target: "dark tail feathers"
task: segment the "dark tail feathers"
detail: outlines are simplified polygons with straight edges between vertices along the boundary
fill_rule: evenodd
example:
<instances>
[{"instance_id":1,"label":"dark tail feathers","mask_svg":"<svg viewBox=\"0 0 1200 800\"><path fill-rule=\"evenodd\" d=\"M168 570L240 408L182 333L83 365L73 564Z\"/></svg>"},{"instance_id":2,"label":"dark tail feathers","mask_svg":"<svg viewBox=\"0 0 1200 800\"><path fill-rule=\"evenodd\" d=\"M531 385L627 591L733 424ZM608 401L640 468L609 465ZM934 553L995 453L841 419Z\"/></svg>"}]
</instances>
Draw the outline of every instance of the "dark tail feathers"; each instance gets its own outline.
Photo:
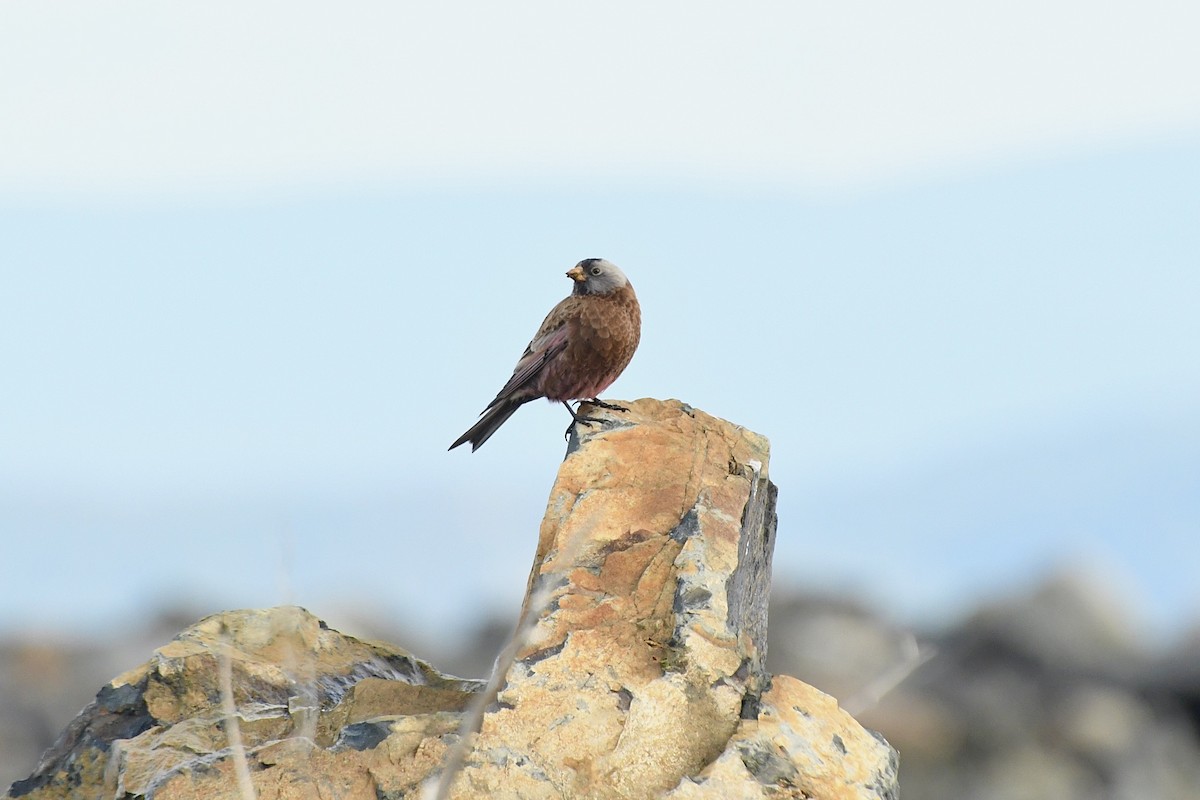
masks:
<instances>
[{"instance_id":1,"label":"dark tail feathers","mask_svg":"<svg viewBox=\"0 0 1200 800\"><path fill-rule=\"evenodd\" d=\"M483 445L525 401L509 401L502 401L484 412L479 420L450 446L451 450L467 442L471 443L473 452Z\"/></svg>"}]
</instances>

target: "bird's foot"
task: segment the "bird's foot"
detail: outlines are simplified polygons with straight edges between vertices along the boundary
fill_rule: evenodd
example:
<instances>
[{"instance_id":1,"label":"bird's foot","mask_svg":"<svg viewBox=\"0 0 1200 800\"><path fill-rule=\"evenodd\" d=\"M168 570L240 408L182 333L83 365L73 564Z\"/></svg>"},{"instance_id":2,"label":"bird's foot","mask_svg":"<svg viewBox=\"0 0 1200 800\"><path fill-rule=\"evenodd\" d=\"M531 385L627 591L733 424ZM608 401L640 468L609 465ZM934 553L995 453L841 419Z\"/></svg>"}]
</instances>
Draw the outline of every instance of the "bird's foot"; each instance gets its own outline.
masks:
<instances>
[{"instance_id":1,"label":"bird's foot","mask_svg":"<svg viewBox=\"0 0 1200 800\"><path fill-rule=\"evenodd\" d=\"M569 440L572 430L576 424L582 425L590 428L594 423L599 423L603 421L601 420L585 417L577 416L573 418L573 422L569 424L564 432L564 439Z\"/></svg>"},{"instance_id":2,"label":"bird's foot","mask_svg":"<svg viewBox=\"0 0 1200 800\"><path fill-rule=\"evenodd\" d=\"M618 405L605 402L597 398L591 398L593 399L582 401L600 408L622 412L628 412L629 408Z\"/></svg>"}]
</instances>

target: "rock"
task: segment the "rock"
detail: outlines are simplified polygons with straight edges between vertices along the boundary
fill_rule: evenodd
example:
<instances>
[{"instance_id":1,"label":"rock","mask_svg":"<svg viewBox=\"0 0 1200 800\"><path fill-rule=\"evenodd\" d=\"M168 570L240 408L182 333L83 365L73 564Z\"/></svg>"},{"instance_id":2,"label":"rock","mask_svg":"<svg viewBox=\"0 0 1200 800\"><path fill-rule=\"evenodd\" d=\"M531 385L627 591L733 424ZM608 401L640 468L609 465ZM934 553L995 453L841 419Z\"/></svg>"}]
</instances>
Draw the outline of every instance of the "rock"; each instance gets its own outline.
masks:
<instances>
[{"instance_id":1,"label":"rock","mask_svg":"<svg viewBox=\"0 0 1200 800\"><path fill-rule=\"evenodd\" d=\"M32 631L0 639L0 789L28 775L41 754L53 744L59 731L93 699L97 687L132 664L145 659L147 653L204 614L191 611L183 615L172 608L137 626L123 626L106 632L102 641L81 640L38 628L35 636Z\"/></svg>"},{"instance_id":2,"label":"rock","mask_svg":"<svg viewBox=\"0 0 1200 800\"><path fill-rule=\"evenodd\" d=\"M550 496L519 628L494 693L479 683L445 676L401 649L341 635L300 608L229 612L204 619L155 652L149 662L111 681L59 739L30 778L12 785L9 797L50 798L153 797L157 800L240 797L238 775L250 781L260 798L412 798L461 751L461 766L449 773L455 798L896 798L896 754L885 741L862 728L828 696L792 678L769 675L764 665L768 591L775 530L775 488L767 478L767 442L759 436L678 403L642 400L625 412L603 412L603 424L577 430ZM222 666L226 667L247 767L241 770L222 706ZM478 735L463 729L464 721L478 720Z\"/></svg>"},{"instance_id":3,"label":"rock","mask_svg":"<svg viewBox=\"0 0 1200 800\"><path fill-rule=\"evenodd\" d=\"M218 662L228 652L241 733L248 749L261 748L268 762L280 750L271 743L287 742L327 749L346 739L370 737L363 724L381 714L427 714L430 709L460 711L481 683L445 677L402 650L384 644L363 642L333 631L303 609L288 607L265 610L225 612L202 620L159 649L147 663L112 680L65 731L30 778L13 784L8 796L53 797L169 796L199 775L230 775L229 743L220 706Z\"/></svg>"},{"instance_id":4,"label":"rock","mask_svg":"<svg viewBox=\"0 0 1200 800\"><path fill-rule=\"evenodd\" d=\"M911 632L886 622L861 604L813 594L780 592L772 598L768 667L775 672L785 671L835 697L850 711L875 705L878 693L886 693L915 669L926 656Z\"/></svg>"},{"instance_id":5,"label":"rock","mask_svg":"<svg viewBox=\"0 0 1200 800\"><path fill-rule=\"evenodd\" d=\"M1200 783L1200 740L1188 674L1196 674L1196 651L1186 641L1158 662L1148 657L1136 623L1114 607L1111 588L1074 570L1053 574L1026 593L994 602L949 630L921 637L921 646L933 654L879 702L861 713L862 722L880 731L904 753L904 794L926 800L1028 798L1197 800ZM858 605L783 592L772 607L772 634L791 638L787 646L772 652L772 669L792 673L836 694L844 705L886 669L888 643L896 638L894 626ZM848 667L839 676L830 669L829 654L837 654ZM777 612L789 613L782 625Z\"/></svg>"},{"instance_id":6,"label":"rock","mask_svg":"<svg viewBox=\"0 0 1200 800\"><path fill-rule=\"evenodd\" d=\"M1051 575L1029 594L1000 601L978 611L963 627L963 633L981 640L1000 643L1013 652L1043 661L1047 666L1069 670L1115 672L1136 669L1144 658L1136 627L1128 611L1129 605L1110 580L1092 571L1073 569Z\"/></svg>"},{"instance_id":7,"label":"rock","mask_svg":"<svg viewBox=\"0 0 1200 800\"><path fill-rule=\"evenodd\" d=\"M1187 708L1195 729L1200 733L1200 625L1186 633L1153 669L1152 683L1158 692L1177 697Z\"/></svg>"}]
</instances>

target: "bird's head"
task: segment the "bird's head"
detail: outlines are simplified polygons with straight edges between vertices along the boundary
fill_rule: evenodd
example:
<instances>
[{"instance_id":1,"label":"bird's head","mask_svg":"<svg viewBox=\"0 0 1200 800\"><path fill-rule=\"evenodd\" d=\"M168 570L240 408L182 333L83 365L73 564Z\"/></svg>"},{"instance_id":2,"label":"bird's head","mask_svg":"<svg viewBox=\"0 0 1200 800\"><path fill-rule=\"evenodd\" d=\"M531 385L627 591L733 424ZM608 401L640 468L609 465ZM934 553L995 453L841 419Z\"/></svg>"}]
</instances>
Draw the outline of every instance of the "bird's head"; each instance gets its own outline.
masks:
<instances>
[{"instance_id":1,"label":"bird's head","mask_svg":"<svg viewBox=\"0 0 1200 800\"><path fill-rule=\"evenodd\" d=\"M565 274L574 281L573 295L602 295L617 291L628 284L628 280L622 271L612 263L600 258L591 258L581 261Z\"/></svg>"}]
</instances>

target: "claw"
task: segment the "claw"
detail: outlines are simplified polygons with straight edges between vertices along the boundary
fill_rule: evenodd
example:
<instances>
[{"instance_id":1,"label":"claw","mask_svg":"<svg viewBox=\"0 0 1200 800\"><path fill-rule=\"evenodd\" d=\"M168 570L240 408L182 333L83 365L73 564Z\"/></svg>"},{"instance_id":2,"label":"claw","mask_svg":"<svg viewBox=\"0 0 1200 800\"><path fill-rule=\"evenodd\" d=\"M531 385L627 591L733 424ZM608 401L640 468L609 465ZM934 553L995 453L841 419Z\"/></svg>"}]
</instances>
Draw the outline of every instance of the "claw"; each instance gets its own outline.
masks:
<instances>
[{"instance_id":1,"label":"claw","mask_svg":"<svg viewBox=\"0 0 1200 800\"><path fill-rule=\"evenodd\" d=\"M583 425L587 427L591 427L593 423L597 423L602 421L584 417L575 417L572 423L568 425L564 433L564 439L569 440L572 429L576 424Z\"/></svg>"},{"instance_id":2,"label":"claw","mask_svg":"<svg viewBox=\"0 0 1200 800\"><path fill-rule=\"evenodd\" d=\"M589 400L583 401L597 407L622 412L628 412L629 408L613 404L607 403L597 398L593 398Z\"/></svg>"}]
</instances>

